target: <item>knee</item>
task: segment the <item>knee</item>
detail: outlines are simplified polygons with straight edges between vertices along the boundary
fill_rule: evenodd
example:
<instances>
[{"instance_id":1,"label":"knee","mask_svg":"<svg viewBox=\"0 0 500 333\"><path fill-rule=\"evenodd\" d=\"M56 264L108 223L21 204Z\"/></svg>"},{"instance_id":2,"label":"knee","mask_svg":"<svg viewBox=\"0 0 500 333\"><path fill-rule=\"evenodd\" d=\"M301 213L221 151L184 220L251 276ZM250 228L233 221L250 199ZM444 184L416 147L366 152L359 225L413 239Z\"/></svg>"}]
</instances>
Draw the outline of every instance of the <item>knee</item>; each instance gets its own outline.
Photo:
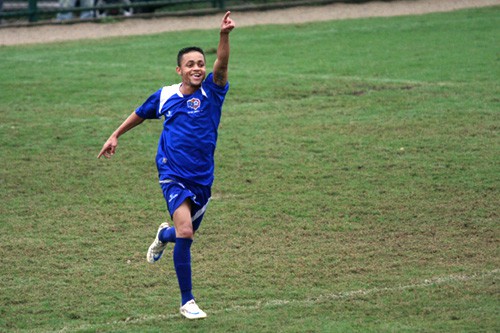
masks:
<instances>
[{"instance_id":1,"label":"knee","mask_svg":"<svg viewBox=\"0 0 500 333\"><path fill-rule=\"evenodd\" d=\"M179 238L184 238L193 239L194 235L194 231L192 225L190 224L183 224L176 227L176 237Z\"/></svg>"},{"instance_id":2,"label":"knee","mask_svg":"<svg viewBox=\"0 0 500 333\"><path fill-rule=\"evenodd\" d=\"M193 239L194 233L193 225L191 219L191 214L190 210L191 208L190 203L187 199L173 214L173 219L176 230L176 238L188 238Z\"/></svg>"}]
</instances>

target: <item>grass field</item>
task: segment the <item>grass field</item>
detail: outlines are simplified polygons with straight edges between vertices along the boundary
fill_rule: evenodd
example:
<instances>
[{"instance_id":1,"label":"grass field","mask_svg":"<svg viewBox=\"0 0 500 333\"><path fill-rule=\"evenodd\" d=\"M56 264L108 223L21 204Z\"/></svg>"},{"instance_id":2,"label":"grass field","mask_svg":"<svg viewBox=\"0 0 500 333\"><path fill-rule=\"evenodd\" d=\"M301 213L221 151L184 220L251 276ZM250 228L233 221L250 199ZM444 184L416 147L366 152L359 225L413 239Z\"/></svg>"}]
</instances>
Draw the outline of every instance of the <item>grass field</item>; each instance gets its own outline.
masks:
<instances>
[{"instance_id":1,"label":"grass field","mask_svg":"<svg viewBox=\"0 0 500 333\"><path fill-rule=\"evenodd\" d=\"M351 20L287 26L265 26L237 29L232 33L231 83L219 134L213 199L193 247L194 292L208 319L194 322L183 320L178 313L179 294L170 254L156 265L148 265L144 256L160 222L166 219L166 209L157 180L154 156L162 121L149 121L123 136L113 160L95 159L106 138L147 96L166 83L178 82L173 63L178 49L192 43L205 48L212 64L218 31L194 31L147 36L0 48L1 171L0 242L0 332L500 332L499 272L500 90L500 7L421 16Z\"/></svg>"}]
</instances>

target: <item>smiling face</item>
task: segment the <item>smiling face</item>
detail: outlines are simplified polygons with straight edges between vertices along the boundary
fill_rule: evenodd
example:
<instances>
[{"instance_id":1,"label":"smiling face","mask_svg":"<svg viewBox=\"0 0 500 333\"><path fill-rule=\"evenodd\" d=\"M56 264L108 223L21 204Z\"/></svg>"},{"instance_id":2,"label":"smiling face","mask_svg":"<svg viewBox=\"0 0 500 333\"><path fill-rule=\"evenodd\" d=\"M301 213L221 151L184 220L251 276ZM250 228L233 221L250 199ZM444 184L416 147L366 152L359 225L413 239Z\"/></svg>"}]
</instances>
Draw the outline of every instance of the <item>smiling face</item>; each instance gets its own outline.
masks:
<instances>
[{"instance_id":1,"label":"smiling face","mask_svg":"<svg viewBox=\"0 0 500 333\"><path fill-rule=\"evenodd\" d=\"M181 76L182 80L181 91L184 94L191 94L201 87L201 85L206 75L205 58L203 54L196 51L191 51L193 52L185 53L180 59L180 65L176 69L177 73Z\"/></svg>"}]
</instances>

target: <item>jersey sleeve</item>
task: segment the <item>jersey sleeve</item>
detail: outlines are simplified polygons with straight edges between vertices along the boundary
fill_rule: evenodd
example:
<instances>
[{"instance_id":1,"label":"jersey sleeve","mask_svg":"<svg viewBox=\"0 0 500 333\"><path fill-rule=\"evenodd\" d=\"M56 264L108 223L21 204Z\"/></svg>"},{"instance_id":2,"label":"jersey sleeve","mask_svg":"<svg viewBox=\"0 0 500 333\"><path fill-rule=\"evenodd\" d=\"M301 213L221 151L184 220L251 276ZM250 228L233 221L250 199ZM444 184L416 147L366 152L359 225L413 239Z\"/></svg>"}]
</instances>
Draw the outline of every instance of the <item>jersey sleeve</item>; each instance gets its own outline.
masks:
<instances>
[{"instance_id":1,"label":"jersey sleeve","mask_svg":"<svg viewBox=\"0 0 500 333\"><path fill-rule=\"evenodd\" d=\"M222 87L214 83L213 78L213 73L210 73L206 78L204 82L205 87L207 87L212 93L212 98L214 98L221 106L223 103L226 95L229 89L229 82L226 82L226 86Z\"/></svg>"},{"instance_id":2,"label":"jersey sleeve","mask_svg":"<svg viewBox=\"0 0 500 333\"><path fill-rule=\"evenodd\" d=\"M158 112L160 100L161 93L161 89L160 89L153 94L140 106L135 110L135 113L140 117L144 119L157 119L161 116Z\"/></svg>"}]
</instances>

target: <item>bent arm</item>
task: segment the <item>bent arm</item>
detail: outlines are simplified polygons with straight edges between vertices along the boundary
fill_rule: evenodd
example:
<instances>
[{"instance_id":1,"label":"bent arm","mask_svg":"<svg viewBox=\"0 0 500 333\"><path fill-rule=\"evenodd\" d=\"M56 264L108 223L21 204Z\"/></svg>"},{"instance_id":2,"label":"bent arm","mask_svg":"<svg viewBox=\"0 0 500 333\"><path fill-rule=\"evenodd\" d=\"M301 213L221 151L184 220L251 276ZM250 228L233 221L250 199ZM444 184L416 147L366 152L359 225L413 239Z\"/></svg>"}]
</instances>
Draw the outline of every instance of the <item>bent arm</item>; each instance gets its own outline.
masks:
<instances>
[{"instance_id":1,"label":"bent arm","mask_svg":"<svg viewBox=\"0 0 500 333\"><path fill-rule=\"evenodd\" d=\"M228 10L225 15L223 19L221 24L220 37L217 52L217 58L214 64L213 72L214 74L214 83L222 87L226 85L228 78L228 67L230 51L229 37L229 33L234 29L235 25L234 21L229 17L230 13Z\"/></svg>"},{"instance_id":2,"label":"bent arm","mask_svg":"<svg viewBox=\"0 0 500 333\"><path fill-rule=\"evenodd\" d=\"M118 142L118 138L123 134L140 124L145 120L140 117L134 112L113 132L113 133L104 144L100 152L97 157L98 158L104 155L106 158L110 158L115 153Z\"/></svg>"}]
</instances>

